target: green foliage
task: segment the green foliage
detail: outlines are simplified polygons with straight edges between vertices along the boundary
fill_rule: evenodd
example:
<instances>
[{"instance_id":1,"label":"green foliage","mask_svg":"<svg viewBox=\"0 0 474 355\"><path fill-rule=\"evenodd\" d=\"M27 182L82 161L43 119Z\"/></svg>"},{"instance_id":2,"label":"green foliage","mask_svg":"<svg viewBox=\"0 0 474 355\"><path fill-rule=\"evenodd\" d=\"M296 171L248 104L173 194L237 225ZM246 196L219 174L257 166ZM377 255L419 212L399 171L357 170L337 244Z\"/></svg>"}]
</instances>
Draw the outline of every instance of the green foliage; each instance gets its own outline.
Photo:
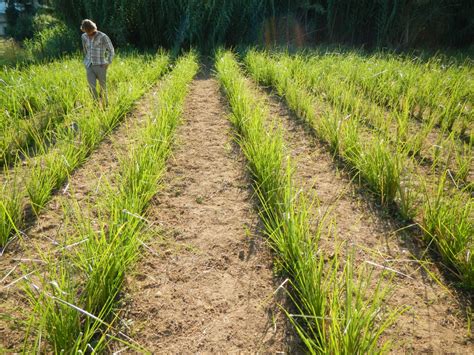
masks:
<instances>
[{"instance_id":1,"label":"green foliage","mask_svg":"<svg viewBox=\"0 0 474 355\"><path fill-rule=\"evenodd\" d=\"M82 107L89 101L89 96L86 90L79 90L86 86L83 70L83 65L76 58L48 63L47 65L31 65L27 68L7 69L0 71L4 86L0 93L0 105L5 109L0 112L0 125L2 133L0 137L0 165L14 163L20 153L27 156L33 155L44 146L51 142L54 130L72 110Z\"/></svg>"},{"instance_id":2,"label":"green foliage","mask_svg":"<svg viewBox=\"0 0 474 355\"><path fill-rule=\"evenodd\" d=\"M57 21L53 21L48 25L49 22L41 21L45 18L41 18L35 25L39 28L43 28L39 32L35 32L34 37L30 40L25 40L25 48L30 58L32 58L36 61L42 61L60 57L66 54L72 53L79 49L79 42L77 33L69 28L64 24Z\"/></svg>"},{"instance_id":3,"label":"green foliage","mask_svg":"<svg viewBox=\"0 0 474 355\"><path fill-rule=\"evenodd\" d=\"M12 39L4 40L6 39L0 39L0 67L5 66L14 66L27 60L27 55L26 51L22 48L20 46L17 42Z\"/></svg>"},{"instance_id":4,"label":"green foliage","mask_svg":"<svg viewBox=\"0 0 474 355\"><path fill-rule=\"evenodd\" d=\"M56 0L55 5L58 15L62 16L73 28L77 28L83 18L90 18L96 21L99 27L109 34L113 39L122 44L130 42L137 46L148 47L165 46L169 48L178 48L196 46L206 49L212 48L217 44L225 42L234 43L243 40L250 40L255 39L265 8L260 0L249 0L245 1L233 0L218 1L178 0L174 1L164 0L105 0L92 2L86 1Z\"/></svg>"},{"instance_id":5,"label":"green foliage","mask_svg":"<svg viewBox=\"0 0 474 355\"><path fill-rule=\"evenodd\" d=\"M474 12L474 2L467 0L436 0L418 1L384 0L373 1L367 0L213 0L208 1L194 0L53 0L58 15L63 17L75 30L83 18L91 18L118 43L123 44L128 42L145 47L165 46L169 48L179 48L193 46L208 49L220 44L234 45L242 43L254 42L266 31L289 32L296 26L307 34L307 38L312 40L399 47L414 46L439 45L468 46L474 34L474 26L471 14Z\"/></svg>"},{"instance_id":6,"label":"green foliage","mask_svg":"<svg viewBox=\"0 0 474 355\"><path fill-rule=\"evenodd\" d=\"M438 189L433 195L428 194L425 204L424 225L427 238L434 241L437 248L446 263L455 268L457 276L462 280L464 287L471 290L474 289L474 225L472 220L474 208L474 200L461 195L449 196L445 192L447 173L440 178Z\"/></svg>"},{"instance_id":7,"label":"green foliage","mask_svg":"<svg viewBox=\"0 0 474 355\"><path fill-rule=\"evenodd\" d=\"M290 107L294 111L303 119L313 126L319 137L328 142L337 154L349 164L354 170L380 198L381 202L386 205L392 203L395 199L400 186L401 165L399 156L385 146L380 145L379 139L366 140L361 138L363 131L359 123L360 119L356 113L353 118L351 114L346 114L356 107L348 105L344 110L338 111L324 110L322 117L316 117L315 108L316 104L303 83L301 77L291 73L291 66L285 60L278 62L261 53L249 51L245 59L249 71L260 82L274 86L280 95L284 96ZM305 66L298 69L307 77L313 77L306 71ZM337 96L343 96L346 92L339 92ZM327 83L318 78L318 82Z\"/></svg>"},{"instance_id":8,"label":"green foliage","mask_svg":"<svg viewBox=\"0 0 474 355\"><path fill-rule=\"evenodd\" d=\"M61 21L55 17L51 15L43 13L44 14L37 14L33 19L33 28L35 33L43 31L51 27L59 25Z\"/></svg>"},{"instance_id":9,"label":"green foliage","mask_svg":"<svg viewBox=\"0 0 474 355\"><path fill-rule=\"evenodd\" d=\"M7 243L11 235L19 232L19 228L23 227L23 222L22 218L23 214L23 208L22 197L18 190L18 186L16 185L10 186L3 185L0 191L2 196L0 200L0 246L4 247Z\"/></svg>"},{"instance_id":10,"label":"green foliage","mask_svg":"<svg viewBox=\"0 0 474 355\"><path fill-rule=\"evenodd\" d=\"M57 18L47 14L40 14L32 15L24 13L20 13L15 21L15 25L7 27L7 34L14 38L7 40L0 40L0 66L5 65L9 66L27 64L49 60L60 57L66 54L70 54L80 49L80 41L78 38L78 31L74 31Z\"/></svg>"},{"instance_id":11,"label":"green foliage","mask_svg":"<svg viewBox=\"0 0 474 355\"><path fill-rule=\"evenodd\" d=\"M33 37L34 32L33 23L33 16L29 14L24 13L20 13L17 18L14 24L7 27L7 34L15 39L15 40L20 41Z\"/></svg>"},{"instance_id":12,"label":"green foliage","mask_svg":"<svg viewBox=\"0 0 474 355\"><path fill-rule=\"evenodd\" d=\"M34 30L33 21L36 10L34 6L32 1L22 0L9 0L5 2L7 2L6 16L8 26L7 27L7 34L13 38L18 41L22 41L33 36Z\"/></svg>"}]
</instances>

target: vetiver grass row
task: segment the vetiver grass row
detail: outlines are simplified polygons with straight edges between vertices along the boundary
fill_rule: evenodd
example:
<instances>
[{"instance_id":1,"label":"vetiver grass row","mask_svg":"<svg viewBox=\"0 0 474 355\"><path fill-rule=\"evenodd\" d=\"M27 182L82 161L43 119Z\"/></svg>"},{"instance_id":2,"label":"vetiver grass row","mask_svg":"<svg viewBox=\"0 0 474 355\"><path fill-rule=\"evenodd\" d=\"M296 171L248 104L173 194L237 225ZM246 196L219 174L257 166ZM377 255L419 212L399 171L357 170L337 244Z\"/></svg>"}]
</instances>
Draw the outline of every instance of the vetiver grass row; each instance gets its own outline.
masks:
<instances>
[{"instance_id":1,"label":"vetiver grass row","mask_svg":"<svg viewBox=\"0 0 474 355\"><path fill-rule=\"evenodd\" d=\"M434 128L436 119L425 120L420 124L417 120L412 118L409 110L398 111L386 109L366 99L359 88L341 74L338 61L331 61L332 57L320 57L318 61L313 58L307 59L301 56L290 56L282 53L274 56L279 65L290 70L292 77L317 96L328 101L344 114L354 116L367 125L381 134L394 145L398 147L405 153L414 157L424 165L431 162L431 168L436 171L450 169L455 180L457 186L469 183L469 175L473 161L472 154L472 147L468 144L455 139L452 133L447 135Z\"/></svg>"},{"instance_id":2,"label":"vetiver grass row","mask_svg":"<svg viewBox=\"0 0 474 355\"><path fill-rule=\"evenodd\" d=\"M103 207L89 206L97 211L99 216L93 228L91 221L81 217L81 212L76 211L77 220L77 240L82 241L73 251L63 251L61 255L46 256L47 276L39 273L29 279L25 286L34 309L30 325L36 339L33 343L33 349L26 347L26 351L63 353L104 352L110 340L117 339L116 322L119 317L115 312L118 295L123 285L125 273L136 260L146 237L146 209L149 202L160 188L159 182L165 170L176 128L179 123L188 86L198 69L196 56L192 53L179 59L174 69L164 82L156 98L156 105L143 126L137 132L137 141L132 144L128 154L122 157L118 175L113 179L118 186L109 186L105 193ZM120 341L139 351L139 346L121 333Z\"/></svg>"},{"instance_id":3,"label":"vetiver grass row","mask_svg":"<svg viewBox=\"0 0 474 355\"><path fill-rule=\"evenodd\" d=\"M471 217L474 203L468 194L448 188L446 182L448 173L441 175L437 187L423 186L419 187L413 186L414 178L409 173L402 179L403 166L407 165L405 155L399 151L390 151L386 142L375 137L368 141L363 141L359 121L348 117L335 109L325 109L320 114L316 112L317 103L314 98L303 85L293 79L287 70L282 68L264 54L250 50L245 59L248 69L257 82L275 87L279 95L283 96L290 108L313 128L316 135L328 143L332 150L356 172L381 199L382 203L396 202L401 213L409 219L421 214L418 220L428 241L433 241L447 265L453 268L454 274L462 281L462 286L472 290L474 286L474 247L473 242L474 228ZM423 192L420 211L416 210L418 188Z\"/></svg>"},{"instance_id":4,"label":"vetiver grass row","mask_svg":"<svg viewBox=\"0 0 474 355\"><path fill-rule=\"evenodd\" d=\"M319 53L311 52L309 61L318 61L327 57L339 70L340 76L362 88L367 97L400 112L405 112L421 120L434 121L436 125L446 132L453 132L456 137L464 137L473 144L474 132L472 104L474 97L474 73L472 69L472 60L467 59L462 62L448 62L439 56L435 56L426 61L414 57L404 58L403 56L386 53L379 53L370 56L355 51L341 53Z\"/></svg>"},{"instance_id":5,"label":"vetiver grass row","mask_svg":"<svg viewBox=\"0 0 474 355\"><path fill-rule=\"evenodd\" d=\"M109 100L109 108L105 110L97 108L87 112L78 112L70 118L76 123L77 129L66 129L61 132L61 136L53 149L43 155L27 160L28 171L21 168L20 172L10 171L1 188L2 195L0 201L0 245L4 246L13 233L19 233L25 222L25 212L29 206L37 215L49 200L54 190L63 184L74 169L80 165L95 148L121 121L132 108L134 103L166 70L169 60L168 55L159 55L146 65L142 66L140 71L134 71L132 79L119 85Z\"/></svg>"},{"instance_id":6,"label":"vetiver grass row","mask_svg":"<svg viewBox=\"0 0 474 355\"><path fill-rule=\"evenodd\" d=\"M313 122L318 123L317 129L320 134L330 145L332 150L337 153L351 165L369 185L373 192L379 196L381 203L386 205L392 203L396 198L401 183L402 163L400 154L394 154L385 144L381 144L377 136L366 141L361 140L363 128L359 121L349 116L337 117L329 110L324 111L323 120L316 120L315 102L313 96L307 92L306 88L291 78L290 72L281 67L265 54L254 51L249 51L245 58L246 67L257 82L275 87L280 96L284 96L291 109L295 111L301 117L307 117Z\"/></svg>"},{"instance_id":7,"label":"vetiver grass row","mask_svg":"<svg viewBox=\"0 0 474 355\"><path fill-rule=\"evenodd\" d=\"M248 161L250 171L254 179L254 187L261 204L260 214L265 226L266 232L276 253L277 263L283 272L287 274L291 283L290 296L296 308L296 314L287 314L309 352L330 354L341 353L383 353L388 349L389 343L379 344L379 339L383 331L392 324L398 312L384 313L383 301L388 289L372 279L370 271L362 267L356 272L350 257L343 263L336 255L330 262L325 262L324 254L318 247L318 241L323 229L322 222L314 234L310 232L309 210L307 202L293 185L292 164L289 157L284 156L282 132L276 125L269 125L264 122L268 112L249 87L233 55L228 52L222 52L217 55L216 62L217 74L221 84L227 95L232 111L230 118L238 133L238 141Z\"/></svg>"}]
</instances>

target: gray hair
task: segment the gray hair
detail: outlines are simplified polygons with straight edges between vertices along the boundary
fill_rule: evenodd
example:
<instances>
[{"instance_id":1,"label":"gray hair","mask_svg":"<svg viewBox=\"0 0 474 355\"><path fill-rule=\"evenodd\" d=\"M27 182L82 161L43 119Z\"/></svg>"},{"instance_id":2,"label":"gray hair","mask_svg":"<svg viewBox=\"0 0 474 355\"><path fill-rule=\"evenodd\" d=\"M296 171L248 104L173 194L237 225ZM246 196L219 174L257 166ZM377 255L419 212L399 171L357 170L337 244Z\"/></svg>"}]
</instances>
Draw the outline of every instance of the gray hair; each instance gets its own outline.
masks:
<instances>
[{"instance_id":1,"label":"gray hair","mask_svg":"<svg viewBox=\"0 0 474 355\"><path fill-rule=\"evenodd\" d=\"M86 19L82 21L80 29L83 31L93 31L97 30L97 25L92 21L88 19Z\"/></svg>"}]
</instances>

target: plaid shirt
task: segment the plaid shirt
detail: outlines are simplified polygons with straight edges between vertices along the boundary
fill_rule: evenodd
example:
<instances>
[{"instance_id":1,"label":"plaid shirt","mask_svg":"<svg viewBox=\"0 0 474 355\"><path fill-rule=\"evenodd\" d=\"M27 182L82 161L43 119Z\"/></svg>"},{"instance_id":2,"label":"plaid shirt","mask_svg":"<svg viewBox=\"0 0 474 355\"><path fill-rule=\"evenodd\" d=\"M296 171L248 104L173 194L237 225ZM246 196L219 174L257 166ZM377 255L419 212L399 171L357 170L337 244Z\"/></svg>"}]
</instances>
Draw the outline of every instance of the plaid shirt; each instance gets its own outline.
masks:
<instances>
[{"instance_id":1,"label":"plaid shirt","mask_svg":"<svg viewBox=\"0 0 474 355\"><path fill-rule=\"evenodd\" d=\"M111 63L115 54L113 45L109 37L105 34L103 32L97 31L92 39L85 33L81 36L82 40L83 50L85 55L84 62L85 66L88 67L92 65L102 65Z\"/></svg>"}]
</instances>

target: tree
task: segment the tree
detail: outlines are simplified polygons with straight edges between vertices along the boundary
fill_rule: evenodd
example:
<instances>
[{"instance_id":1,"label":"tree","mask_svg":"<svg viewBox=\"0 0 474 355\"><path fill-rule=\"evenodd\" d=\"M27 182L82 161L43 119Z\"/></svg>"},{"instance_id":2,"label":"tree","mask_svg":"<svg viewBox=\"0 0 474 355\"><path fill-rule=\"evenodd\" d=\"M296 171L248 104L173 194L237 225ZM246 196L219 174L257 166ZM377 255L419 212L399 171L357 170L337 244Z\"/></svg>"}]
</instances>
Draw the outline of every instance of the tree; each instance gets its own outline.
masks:
<instances>
[{"instance_id":1,"label":"tree","mask_svg":"<svg viewBox=\"0 0 474 355\"><path fill-rule=\"evenodd\" d=\"M6 17L8 26L13 27L15 27L17 20L19 16L19 12L16 7L15 5L15 1L11 0L7 0Z\"/></svg>"},{"instance_id":2,"label":"tree","mask_svg":"<svg viewBox=\"0 0 474 355\"><path fill-rule=\"evenodd\" d=\"M16 0L8 0L7 5L6 13L7 21L7 33L15 39L19 41L22 41L28 38L33 38L33 17L36 10L32 1L24 0L14 1ZM20 5L24 8L24 11L20 12L17 7Z\"/></svg>"}]
</instances>

